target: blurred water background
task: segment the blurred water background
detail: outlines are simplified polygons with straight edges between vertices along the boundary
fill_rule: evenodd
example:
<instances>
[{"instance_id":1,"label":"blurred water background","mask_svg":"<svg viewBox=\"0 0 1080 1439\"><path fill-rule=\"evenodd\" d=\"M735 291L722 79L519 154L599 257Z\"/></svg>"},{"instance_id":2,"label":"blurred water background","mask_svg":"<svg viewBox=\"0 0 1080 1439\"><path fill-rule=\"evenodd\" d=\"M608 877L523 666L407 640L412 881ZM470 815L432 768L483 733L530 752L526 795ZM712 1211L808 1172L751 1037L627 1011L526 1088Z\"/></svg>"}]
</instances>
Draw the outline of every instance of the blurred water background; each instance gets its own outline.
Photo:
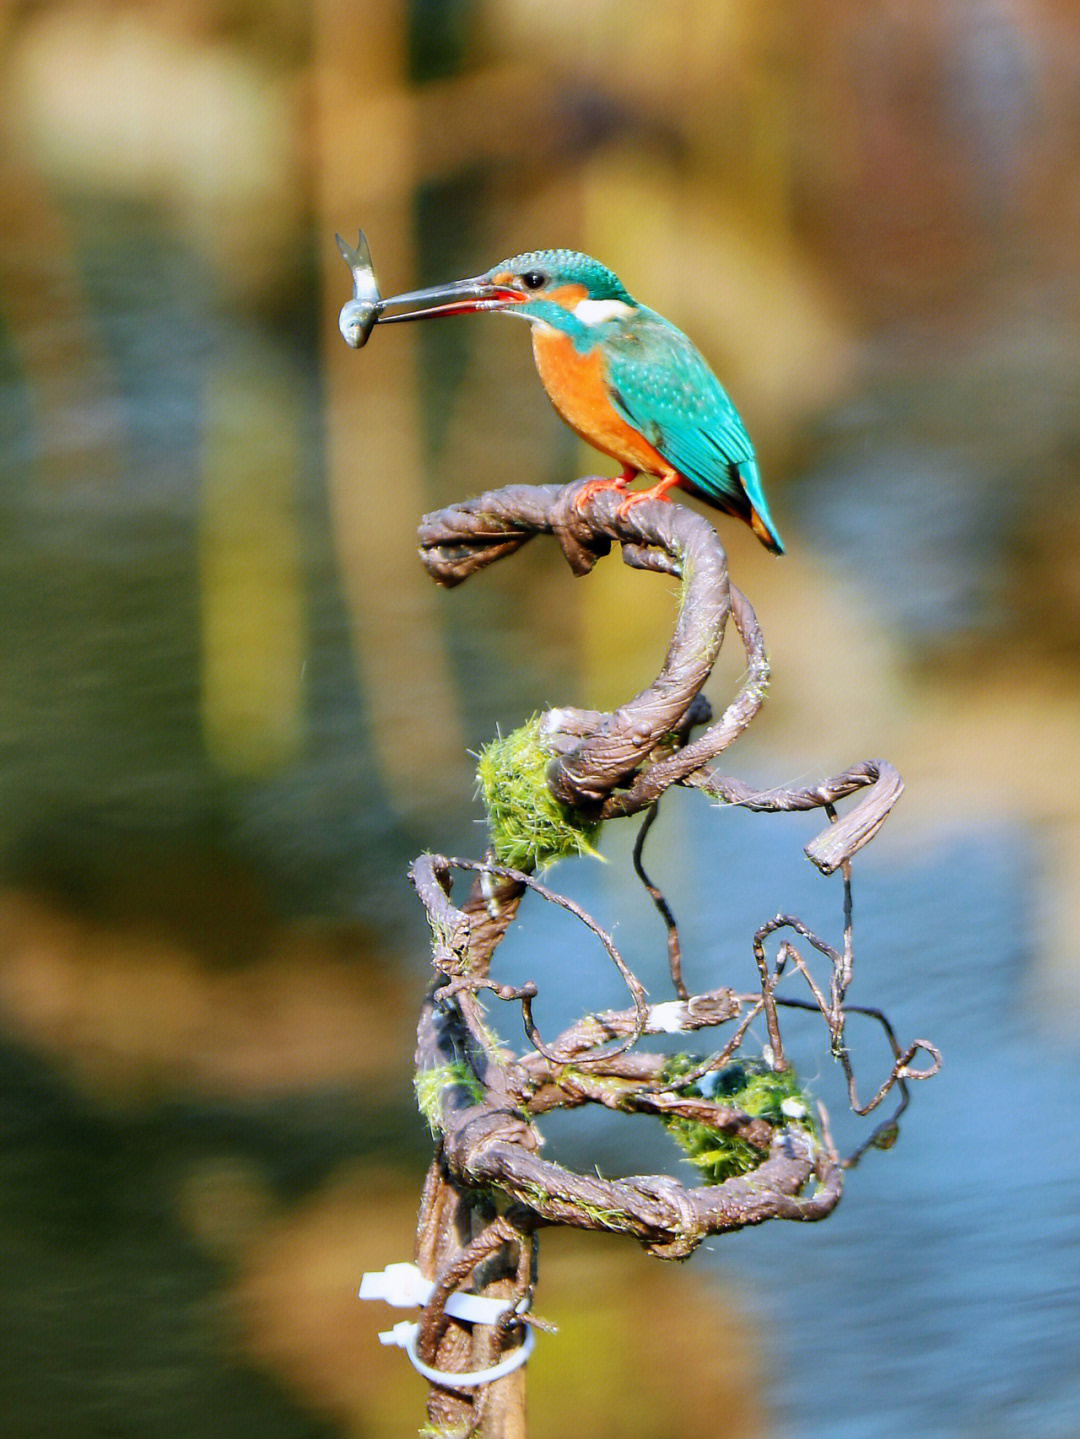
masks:
<instances>
[{"instance_id":1,"label":"blurred water background","mask_svg":"<svg viewBox=\"0 0 1080 1439\"><path fill-rule=\"evenodd\" d=\"M1080 1078L1080 491L1080 285L1080 14L1069 0L797 0L792 5L640 0L153 0L95 3L0 3L0 1144L0 1413L9 1436L377 1436L414 1432L424 1389L353 1297L361 1271L407 1257L428 1140L411 1100L411 1037L428 951L404 868L421 847L480 852L470 750L549 703L611 705L651 678L671 631L672 585L607 562L583 583L541 542L450 595L431 587L415 558L419 514L499 483L564 481L599 467L549 411L521 328L481 318L381 331L360 356L342 345L335 322L350 285L332 236L366 230L385 292L475 273L518 249L566 245L600 255L639 296L692 333L741 406L790 555L775 562L741 526L719 519L736 580L756 604L774 664L771 698L729 768L756 783L808 781L880 753L906 776L906 798L856 869L857 998L943 1046L946 1071L916 1095L896 1150L867 1158L829 1223L730 1236L678 1268L598 1237L553 1236L545 1243L539 1309L562 1326L532 1362L533 1435L796 1438L1080 1434L1080 1126L1070 1100ZM742 816L680 795L651 840L652 865L684 920L690 977L701 986L744 976L753 928L781 908L839 938L840 894L800 857L814 820ZM621 997L582 936L529 905L500 964L544 983L543 1025ZM609 865L561 865L550 881L596 911L660 993L664 938L628 871L629 835L605 837ZM677 1158L599 1122L551 1129L560 1153L611 1173ZM831 1097L826 1058L808 1049L805 1078ZM711 689L720 702L741 673L730 653Z\"/></svg>"}]
</instances>

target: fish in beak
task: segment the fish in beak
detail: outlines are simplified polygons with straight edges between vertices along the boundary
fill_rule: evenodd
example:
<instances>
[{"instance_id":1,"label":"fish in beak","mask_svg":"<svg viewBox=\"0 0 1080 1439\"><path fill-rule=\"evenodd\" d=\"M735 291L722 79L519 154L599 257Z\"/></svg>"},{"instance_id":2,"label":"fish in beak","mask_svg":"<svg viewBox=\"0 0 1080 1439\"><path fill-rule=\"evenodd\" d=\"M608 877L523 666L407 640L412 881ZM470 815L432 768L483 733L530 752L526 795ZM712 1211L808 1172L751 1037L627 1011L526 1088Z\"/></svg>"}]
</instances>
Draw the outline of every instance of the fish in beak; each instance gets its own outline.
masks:
<instances>
[{"instance_id":1,"label":"fish in beak","mask_svg":"<svg viewBox=\"0 0 1080 1439\"><path fill-rule=\"evenodd\" d=\"M375 324L502 309L524 301L527 297L524 291L505 283L497 283L487 275L404 293L385 299L380 295L366 239L361 230L355 248L338 235L336 241L353 277L353 297L342 309L339 316L339 329L347 344L354 349L365 345ZM418 307L392 314L385 313L387 307L404 305Z\"/></svg>"},{"instance_id":2,"label":"fish in beak","mask_svg":"<svg viewBox=\"0 0 1080 1439\"><path fill-rule=\"evenodd\" d=\"M351 272L353 281L353 298L342 309L339 316L339 330L350 348L360 348L364 346L377 319L383 302L380 295L366 238L360 230L357 245L353 248L339 233L336 238L340 251Z\"/></svg>"}]
</instances>

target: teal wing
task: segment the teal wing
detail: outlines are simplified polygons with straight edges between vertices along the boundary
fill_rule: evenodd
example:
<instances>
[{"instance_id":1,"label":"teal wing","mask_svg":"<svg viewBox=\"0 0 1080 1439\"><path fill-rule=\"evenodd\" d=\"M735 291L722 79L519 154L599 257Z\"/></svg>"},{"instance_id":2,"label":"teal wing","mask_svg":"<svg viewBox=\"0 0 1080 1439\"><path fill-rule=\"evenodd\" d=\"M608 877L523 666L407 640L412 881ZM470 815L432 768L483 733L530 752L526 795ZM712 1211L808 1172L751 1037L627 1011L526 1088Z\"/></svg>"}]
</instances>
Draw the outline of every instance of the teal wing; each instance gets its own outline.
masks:
<instances>
[{"instance_id":1,"label":"teal wing","mask_svg":"<svg viewBox=\"0 0 1080 1439\"><path fill-rule=\"evenodd\" d=\"M750 521L755 513L778 550L781 546L764 497L751 441L736 408L698 350L678 328L643 306L632 321L623 324L604 342L608 383L614 408L677 470L691 490L716 507Z\"/></svg>"}]
</instances>

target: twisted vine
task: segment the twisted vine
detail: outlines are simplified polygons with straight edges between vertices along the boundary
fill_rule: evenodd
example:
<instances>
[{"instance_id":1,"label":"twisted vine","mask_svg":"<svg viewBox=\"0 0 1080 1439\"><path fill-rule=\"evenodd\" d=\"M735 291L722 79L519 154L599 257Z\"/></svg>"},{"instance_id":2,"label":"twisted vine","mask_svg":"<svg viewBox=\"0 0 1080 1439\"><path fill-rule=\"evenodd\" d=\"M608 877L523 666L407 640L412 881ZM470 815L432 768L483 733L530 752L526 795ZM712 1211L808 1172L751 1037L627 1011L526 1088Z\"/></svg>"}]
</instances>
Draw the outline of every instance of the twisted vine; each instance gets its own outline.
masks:
<instances>
[{"instance_id":1,"label":"twisted vine","mask_svg":"<svg viewBox=\"0 0 1080 1439\"><path fill-rule=\"evenodd\" d=\"M421 1012L417 1047L418 1093L438 1143L421 1210L417 1255L437 1287L425 1311L417 1346L424 1360L448 1374L511 1347L530 1316L538 1230L556 1224L626 1233L663 1258L686 1258L706 1237L777 1219L816 1221L831 1213L842 1195L843 1175L871 1145L891 1145L913 1081L931 1077L941 1065L939 1052L924 1039L901 1046L883 1012L845 1002L853 971L849 861L877 832L903 791L902 779L886 760L865 760L816 785L758 790L719 772L717 760L760 710L770 677L763 637L751 604L729 579L726 555L710 523L685 507L651 501L620 512L620 495L571 486L507 486L424 517L419 531L422 561L438 584L452 588L544 533L557 539L574 575L585 575L617 544L627 565L679 577L683 588L672 639L656 681L612 712L552 708L540 717L549 794L582 826L644 814L633 861L666 926L674 999L654 1005L606 932L577 905L540 883L527 866L425 854L409 871L432 928L435 978ZM752 937L760 988L745 995L724 987L691 995L683 982L678 925L662 892L644 871L643 846L662 796L673 784L700 790L715 800L765 813L821 809L830 822L804 849L819 870L844 876L844 938L836 949L791 915L776 915ZM554 1039L541 1038L533 1017L534 981L515 988L490 979L491 960L528 890L572 913L598 941L624 978L632 1002L627 1009L585 1016ZM718 1169L713 1182L691 1187L666 1174L611 1179L576 1173L542 1158L536 1119L547 1111L593 1103L631 1114L650 1114L741 1157L738 1172ZM839 1156L822 1105L814 1116L795 1088L780 1089L764 1107L749 1102L774 1077L794 1079L783 1046L781 1015L785 1007L817 1010L844 1075L853 1112L868 1115L895 1092L897 1107L853 1154ZM523 1433L521 1372L469 1393L436 1384L429 1399L429 1421L440 1434ZM860 1102L844 1030L850 1012L875 1018L891 1046L893 1065L868 1102ZM701 692L720 652L730 620L746 655L746 671L736 695L717 718ZM495 1329L473 1328L446 1315L446 1297L471 1281L475 1289L515 1298L515 1307ZM642 1034L699 1034L731 1026L725 1042L707 1057L671 1056L637 1048ZM483 993L519 1008L528 1048L519 1055L492 1031L480 1000ZM766 1062L744 1060L740 1047L758 1015L770 1035ZM455 872L473 873L473 884L459 905L452 894ZM801 942L829 967L822 985L798 947ZM835 805L861 791L858 801L840 818ZM778 992L789 978L805 987L800 995ZM766 945L783 934L772 962ZM732 1074L748 1080L730 1093Z\"/></svg>"}]
</instances>

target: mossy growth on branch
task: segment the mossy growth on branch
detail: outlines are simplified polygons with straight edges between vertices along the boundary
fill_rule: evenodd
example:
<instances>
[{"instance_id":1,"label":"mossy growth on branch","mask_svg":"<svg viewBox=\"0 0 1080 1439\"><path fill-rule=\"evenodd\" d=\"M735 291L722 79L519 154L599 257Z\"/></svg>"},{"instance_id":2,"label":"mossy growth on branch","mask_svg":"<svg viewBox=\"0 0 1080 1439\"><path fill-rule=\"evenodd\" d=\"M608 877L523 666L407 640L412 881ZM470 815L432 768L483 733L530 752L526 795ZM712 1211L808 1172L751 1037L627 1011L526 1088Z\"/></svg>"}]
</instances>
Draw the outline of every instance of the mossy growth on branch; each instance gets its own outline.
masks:
<instances>
[{"instance_id":1,"label":"mossy growth on branch","mask_svg":"<svg viewBox=\"0 0 1080 1439\"><path fill-rule=\"evenodd\" d=\"M578 812L556 799L548 786L548 771L554 752L545 746L538 715L506 736L501 735L484 747L479 754L477 775L487 814L491 842L498 862L528 873L561 859L586 854L598 857L594 845L601 825L584 820Z\"/></svg>"},{"instance_id":2,"label":"mossy growth on branch","mask_svg":"<svg viewBox=\"0 0 1080 1439\"><path fill-rule=\"evenodd\" d=\"M415 1075L414 1084L419 1110L427 1121L433 1137L442 1131L440 1100L443 1090L449 1086L460 1084L466 1088L478 1104L486 1098L483 1086L469 1067L462 1061L419 1070Z\"/></svg>"},{"instance_id":3,"label":"mossy growth on branch","mask_svg":"<svg viewBox=\"0 0 1080 1439\"><path fill-rule=\"evenodd\" d=\"M820 1141L820 1135L808 1100L793 1069L774 1070L763 1060L745 1059L705 1075L678 1092L690 1097L705 1098L740 1110L752 1118L760 1118L777 1127L796 1126ZM672 1115L663 1117L663 1123L701 1173L705 1184L714 1185L757 1168L766 1157L762 1150L739 1135L718 1130L702 1122ZM671 1056L664 1068L665 1082L671 1082L699 1065L701 1059L687 1055Z\"/></svg>"}]
</instances>

